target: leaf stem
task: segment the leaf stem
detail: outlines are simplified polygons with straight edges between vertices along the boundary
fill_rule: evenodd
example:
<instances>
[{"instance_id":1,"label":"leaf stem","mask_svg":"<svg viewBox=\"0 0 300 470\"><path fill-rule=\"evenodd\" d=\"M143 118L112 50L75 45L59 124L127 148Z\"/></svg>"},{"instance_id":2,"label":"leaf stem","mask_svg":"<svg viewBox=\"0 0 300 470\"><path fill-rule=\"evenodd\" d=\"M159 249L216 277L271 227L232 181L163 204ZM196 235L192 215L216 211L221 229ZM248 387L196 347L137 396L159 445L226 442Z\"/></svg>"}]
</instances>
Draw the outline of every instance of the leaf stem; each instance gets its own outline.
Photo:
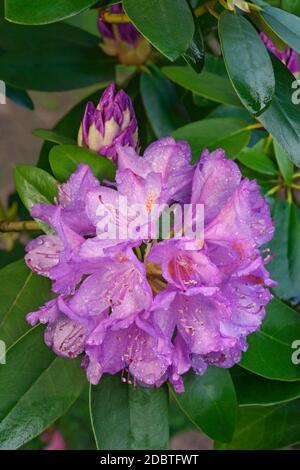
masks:
<instances>
[{"instance_id":1,"label":"leaf stem","mask_svg":"<svg viewBox=\"0 0 300 470\"><path fill-rule=\"evenodd\" d=\"M101 20L105 21L106 23L117 24L127 23L131 23L131 21L126 13L122 14L123 13L111 13L107 11L103 10L100 10L100 16Z\"/></svg>"},{"instance_id":2,"label":"leaf stem","mask_svg":"<svg viewBox=\"0 0 300 470\"><path fill-rule=\"evenodd\" d=\"M266 194L268 196L269 196L273 195L281 189L282 185L280 184L279 184L275 186L269 190Z\"/></svg>"},{"instance_id":3,"label":"leaf stem","mask_svg":"<svg viewBox=\"0 0 300 470\"><path fill-rule=\"evenodd\" d=\"M0 221L0 232L17 232L24 231L41 230L41 229L37 222L33 220L28 220L30 221L14 221L8 222L4 221Z\"/></svg>"}]
</instances>

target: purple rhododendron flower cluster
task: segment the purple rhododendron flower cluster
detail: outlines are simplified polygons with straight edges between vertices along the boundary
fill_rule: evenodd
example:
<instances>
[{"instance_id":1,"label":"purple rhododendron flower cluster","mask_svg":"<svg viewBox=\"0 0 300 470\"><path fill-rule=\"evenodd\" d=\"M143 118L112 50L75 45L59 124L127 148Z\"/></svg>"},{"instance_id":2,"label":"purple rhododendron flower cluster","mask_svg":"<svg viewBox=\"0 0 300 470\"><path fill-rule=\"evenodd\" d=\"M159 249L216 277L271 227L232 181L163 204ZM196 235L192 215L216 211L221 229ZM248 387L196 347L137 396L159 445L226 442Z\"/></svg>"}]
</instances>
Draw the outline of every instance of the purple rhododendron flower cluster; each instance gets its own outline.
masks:
<instances>
[{"instance_id":1,"label":"purple rhododendron flower cluster","mask_svg":"<svg viewBox=\"0 0 300 470\"><path fill-rule=\"evenodd\" d=\"M265 314L265 306L272 299L268 287L273 285L265 266L269 258L260 248L272 238L274 229L267 203L261 195L256 182L243 179L236 163L226 158L224 150L220 149L210 152L204 150L198 163L191 165L191 149L187 142L165 137L151 144L141 157L136 152L135 147L114 141L117 166L116 183L109 186L95 178L87 165L81 163L67 182L59 186L59 195L54 204L36 204L32 209L33 216L49 224L56 235L42 235L27 245L26 264L34 271L51 279L56 297L35 312L28 314L27 319L30 324L46 323L45 342L57 355L73 358L83 353L83 363L89 382L96 384L104 373L115 374L121 372L123 380L156 388L169 379L178 393L184 391L182 376L190 369L202 375L210 364L227 369L240 361L242 352L247 350L247 336L260 328ZM98 236L99 206L103 205L114 213L120 197L126 197L130 204L142 204L148 212L158 219L162 213L155 210L159 204L186 203L205 205L204 240L172 237L164 240L138 239L107 239ZM107 116L101 113L102 125L119 114L119 103L111 92L109 105L114 109Z\"/></svg>"},{"instance_id":2,"label":"purple rhododendron flower cluster","mask_svg":"<svg viewBox=\"0 0 300 470\"><path fill-rule=\"evenodd\" d=\"M290 71L292 73L296 75L300 72L300 66L298 54L295 50L289 47L288 47L283 51L279 51L277 48L269 38L262 32L261 31L260 35L264 43L270 51L284 63Z\"/></svg>"}]
</instances>

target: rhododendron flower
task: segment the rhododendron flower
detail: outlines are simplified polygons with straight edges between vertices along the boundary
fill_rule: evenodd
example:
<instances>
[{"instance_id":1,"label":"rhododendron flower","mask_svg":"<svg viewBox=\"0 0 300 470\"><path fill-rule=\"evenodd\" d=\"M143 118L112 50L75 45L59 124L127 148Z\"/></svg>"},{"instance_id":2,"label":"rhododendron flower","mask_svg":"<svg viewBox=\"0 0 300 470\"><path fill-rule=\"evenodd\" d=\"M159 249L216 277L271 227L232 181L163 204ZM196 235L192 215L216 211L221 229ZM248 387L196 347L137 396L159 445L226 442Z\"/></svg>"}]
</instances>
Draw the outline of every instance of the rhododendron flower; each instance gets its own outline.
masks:
<instances>
[{"instance_id":1,"label":"rhododendron flower","mask_svg":"<svg viewBox=\"0 0 300 470\"><path fill-rule=\"evenodd\" d=\"M125 65L140 65L144 63L150 55L151 47L148 41L144 39L134 26L130 23L117 23L113 24L106 22L103 16L103 10L99 10L98 28L103 40L101 44L102 50L107 54L118 58L121 63ZM113 14L120 14L124 13L121 2L110 7L109 12Z\"/></svg>"},{"instance_id":2,"label":"rhododendron flower","mask_svg":"<svg viewBox=\"0 0 300 470\"><path fill-rule=\"evenodd\" d=\"M138 144L137 123L131 100L127 94L122 90L116 93L114 83L113 83L104 91L96 109L91 101L87 103L81 126L80 127L78 137L78 145L87 147L92 150L109 158L115 160L117 155L116 149L116 145L129 146L137 148Z\"/></svg>"},{"instance_id":3,"label":"rhododendron flower","mask_svg":"<svg viewBox=\"0 0 300 470\"><path fill-rule=\"evenodd\" d=\"M137 155L133 147L118 145L116 184L108 186L94 178L88 166L82 164L66 183L59 188L59 197L54 205L35 205L32 210L33 215L48 223L55 231L57 235L44 235L28 244L26 262L32 270L53 280L53 290L58 296L36 311L27 315L30 324L46 323L45 342L56 354L70 358L83 354L82 366L86 368L88 380L95 385L104 373L115 374L120 372L124 381L158 387L168 379L178 393L184 390L182 375L192 368L196 374L203 374L210 365L226 368L238 363L247 347L247 336L260 328L265 314L265 307L271 298L269 287L274 285L265 267L270 257L263 258L261 247L272 238L274 230L268 206L255 181L243 179L236 163L228 159L221 148L211 153L205 150L197 164L191 165L191 151L188 143L165 137L150 145L142 157ZM177 237L172 224L167 238L145 236L143 224L147 226L149 220L139 224L136 236L109 237L100 225L104 207L109 214L108 220L119 228L126 217L119 209L120 198L126 198L130 207L138 205L158 223L162 214L161 207L175 203L181 207L189 203L191 207L204 205L204 236L200 239L197 233ZM136 219L133 211L129 216L130 223ZM193 225L195 212L191 211Z\"/></svg>"},{"instance_id":4,"label":"rhododendron flower","mask_svg":"<svg viewBox=\"0 0 300 470\"><path fill-rule=\"evenodd\" d=\"M286 47L286 49L282 51L279 51L273 43L264 33L260 33L260 35L264 43L270 51L278 57L287 67L290 71L292 73L296 75L300 72L300 66L298 54L295 50L289 47Z\"/></svg>"}]
</instances>

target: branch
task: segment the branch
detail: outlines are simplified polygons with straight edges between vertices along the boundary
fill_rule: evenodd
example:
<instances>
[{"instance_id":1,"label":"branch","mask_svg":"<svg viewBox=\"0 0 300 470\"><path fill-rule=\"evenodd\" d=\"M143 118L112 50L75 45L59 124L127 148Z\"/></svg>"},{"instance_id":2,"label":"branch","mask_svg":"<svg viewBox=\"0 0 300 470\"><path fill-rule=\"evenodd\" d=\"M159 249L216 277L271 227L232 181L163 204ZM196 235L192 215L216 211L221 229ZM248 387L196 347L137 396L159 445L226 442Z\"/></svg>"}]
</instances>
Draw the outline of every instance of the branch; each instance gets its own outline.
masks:
<instances>
[{"instance_id":1,"label":"branch","mask_svg":"<svg viewBox=\"0 0 300 470\"><path fill-rule=\"evenodd\" d=\"M37 222L33 220L28 220L30 221L18 221L6 222L4 221L0 222L0 232L17 232L26 231L41 230L41 229Z\"/></svg>"}]
</instances>

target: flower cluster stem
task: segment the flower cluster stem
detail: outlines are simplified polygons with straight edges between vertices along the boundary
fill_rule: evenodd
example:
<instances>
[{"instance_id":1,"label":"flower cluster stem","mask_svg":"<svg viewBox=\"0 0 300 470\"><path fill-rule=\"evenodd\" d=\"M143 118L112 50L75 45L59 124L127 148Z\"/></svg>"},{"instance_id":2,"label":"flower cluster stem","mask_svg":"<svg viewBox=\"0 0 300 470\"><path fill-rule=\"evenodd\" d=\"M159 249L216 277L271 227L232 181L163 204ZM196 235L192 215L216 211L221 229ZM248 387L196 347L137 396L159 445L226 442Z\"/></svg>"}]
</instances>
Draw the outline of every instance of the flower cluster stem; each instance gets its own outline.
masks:
<instances>
[{"instance_id":1,"label":"flower cluster stem","mask_svg":"<svg viewBox=\"0 0 300 470\"><path fill-rule=\"evenodd\" d=\"M17 232L26 231L41 230L40 227L37 222L33 220L28 220L30 221L13 221L9 222L5 221L0 222L0 232L4 233L7 232Z\"/></svg>"}]
</instances>

